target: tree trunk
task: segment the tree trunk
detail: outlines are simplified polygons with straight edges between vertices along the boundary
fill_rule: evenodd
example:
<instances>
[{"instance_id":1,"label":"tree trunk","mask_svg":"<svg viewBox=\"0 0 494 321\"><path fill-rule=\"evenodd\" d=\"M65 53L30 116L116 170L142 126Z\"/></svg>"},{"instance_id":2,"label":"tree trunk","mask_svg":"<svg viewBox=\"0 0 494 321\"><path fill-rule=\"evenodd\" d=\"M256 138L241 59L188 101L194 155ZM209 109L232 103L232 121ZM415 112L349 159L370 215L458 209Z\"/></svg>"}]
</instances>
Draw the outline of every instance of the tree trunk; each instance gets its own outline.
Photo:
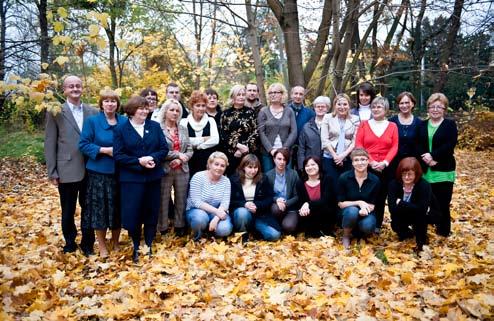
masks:
<instances>
[{"instance_id":1,"label":"tree trunk","mask_svg":"<svg viewBox=\"0 0 494 321\"><path fill-rule=\"evenodd\" d=\"M421 83L421 73L416 70L420 69L422 57L424 56L425 50L425 45L422 39L422 23L424 16L426 8L427 0L421 0L420 9L419 13L417 17L415 25L412 30L411 46L412 60L412 70L415 70L412 74L412 93L417 97L421 97L420 93Z\"/></svg>"},{"instance_id":2,"label":"tree trunk","mask_svg":"<svg viewBox=\"0 0 494 321\"><path fill-rule=\"evenodd\" d=\"M116 24L116 20L115 16L110 18L110 23L109 28L105 28L106 33L109 41L109 66L113 88L117 88L118 86L118 81L115 63L115 59L116 45L115 40Z\"/></svg>"},{"instance_id":3,"label":"tree trunk","mask_svg":"<svg viewBox=\"0 0 494 321\"><path fill-rule=\"evenodd\" d=\"M321 76L315 96L319 96L324 94L326 83L333 58L334 52L329 48L328 47L328 51L324 60L324 63L321 72ZM328 95L329 97L333 98L336 93L332 90L331 89Z\"/></svg>"},{"instance_id":4,"label":"tree trunk","mask_svg":"<svg viewBox=\"0 0 494 321\"><path fill-rule=\"evenodd\" d=\"M297 4L297 0L286 0L283 5L279 0L267 0L268 4L279 23L284 35L285 49L287 57L289 83L290 87L298 85L302 86L305 84L302 64L302 54L299 33L299 24Z\"/></svg>"},{"instance_id":5,"label":"tree trunk","mask_svg":"<svg viewBox=\"0 0 494 321\"><path fill-rule=\"evenodd\" d=\"M436 92L442 92L445 84L447 80L448 65L456 39L460 26L460 18L463 8L464 0L455 0L454 10L450 18L450 29L448 33L446 42L441 52L440 61L441 70L439 75L439 79L435 83L433 91Z\"/></svg>"},{"instance_id":6,"label":"tree trunk","mask_svg":"<svg viewBox=\"0 0 494 321\"><path fill-rule=\"evenodd\" d=\"M213 70L213 63L216 40L216 27L217 29L216 19L217 5L216 0L214 0L213 3L213 14L211 22L211 39L209 56L208 63L208 67L209 71ZM211 87L212 85L211 72L207 72L208 78L208 87Z\"/></svg>"},{"instance_id":7,"label":"tree trunk","mask_svg":"<svg viewBox=\"0 0 494 321\"><path fill-rule=\"evenodd\" d=\"M248 35L248 41L251 48L253 57L255 70L256 80L257 85L259 89L259 97L263 105L267 104L265 91L264 84L264 77L259 45L256 26L255 16L252 10L251 1L247 0L245 2L248 25L247 31Z\"/></svg>"},{"instance_id":8,"label":"tree trunk","mask_svg":"<svg viewBox=\"0 0 494 321\"><path fill-rule=\"evenodd\" d=\"M357 35L353 35L354 28L353 27L353 22L357 19L358 15L359 0L350 0L348 3L348 8L344 23L345 29L344 34L344 38L343 42L340 46L338 56L335 64L334 77L334 87L337 92L341 92L344 91L343 84L343 77L345 70L346 60L351 47L352 41L352 37Z\"/></svg>"},{"instance_id":9,"label":"tree trunk","mask_svg":"<svg viewBox=\"0 0 494 321\"><path fill-rule=\"evenodd\" d=\"M47 4L47 0L41 0L35 3L38 9L39 24L40 30L40 37L39 41L40 49L40 60L41 64L46 63L51 64L49 57L50 42L51 42L50 38L48 34Z\"/></svg>"},{"instance_id":10,"label":"tree trunk","mask_svg":"<svg viewBox=\"0 0 494 321\"><path fill-rule=\"evenodd\" d=\"M4 0L0 0L0 56L0 81L3 81L5 76L6 71L5 70L5 61L6 39L6 19L8 8L8 1ZM3 104L3 99L1 100L2 106L1 104L0 109L2 108ZM1 97L3 98L3 94Z\"/></svg>"},{"instance_id":11,"label":"tree trunk","mask_svg":"<svg viewBox=\"0 0 494 321\"><path fill-rule=\"evenodd\" d=\"M201 77L200 70L202 62L201 55L201 48L202 26L202 17L203 5L201 0L199 3L199 13L196 12L196 8L197 0L192 1L193 10L194 32L195 41L196 47L196 57L195 78L194 82L195 86L195 90L200 88Z\"/></svg>"},{"instance_id":12,"label":"tree trunk","mask_svg":"<svg viewBox=\"0 0 494 321\"><path fill-rule=\"evenodd\" d=\"M318 29L318 32L315 46L312 51L304 70L304 78L305 82L304 87L307 88L309 87L309 83L318 64L321 59L323 52L327 42L331 25L332 9L332 1L338 1L336 0L325 0L324 3L322 19Z\"/></svg>"}]
</instances>

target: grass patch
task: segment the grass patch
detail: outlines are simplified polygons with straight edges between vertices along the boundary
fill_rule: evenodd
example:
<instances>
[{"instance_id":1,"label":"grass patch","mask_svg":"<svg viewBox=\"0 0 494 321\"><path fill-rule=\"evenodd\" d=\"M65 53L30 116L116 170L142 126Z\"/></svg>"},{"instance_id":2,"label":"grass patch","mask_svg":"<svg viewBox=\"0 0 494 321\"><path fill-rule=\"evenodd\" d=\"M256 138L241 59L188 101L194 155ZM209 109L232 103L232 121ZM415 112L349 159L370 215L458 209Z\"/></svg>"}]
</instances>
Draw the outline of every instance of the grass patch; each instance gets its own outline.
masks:
<instances>
[{"instance_id":1,"label":"grass patch","mask_svg":"<svg viewBox=\"0 0 494 321\"><path fill-rule=\"evenodd\" d=\"M7 129L4 125L0 125L0 159L8 157L17 158L21 158L27 156L35 157L38 162L43 163L45 162L44 155L44 149L43 144L44 140L44 136L42 131L29 132L21 130L11 131Z\"/></svg>"}]
</instances>

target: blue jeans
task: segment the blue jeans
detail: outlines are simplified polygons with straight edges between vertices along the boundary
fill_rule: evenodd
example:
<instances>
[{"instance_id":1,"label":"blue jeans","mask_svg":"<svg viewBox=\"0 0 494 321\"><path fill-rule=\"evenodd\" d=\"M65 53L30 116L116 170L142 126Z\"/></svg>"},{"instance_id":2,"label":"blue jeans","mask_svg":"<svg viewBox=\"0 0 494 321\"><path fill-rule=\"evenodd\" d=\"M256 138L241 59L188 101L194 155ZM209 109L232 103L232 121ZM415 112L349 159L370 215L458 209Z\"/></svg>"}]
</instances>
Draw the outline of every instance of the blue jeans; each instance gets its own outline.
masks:
<instances>
[{"instance_id":1,"label":"blue jeans","mask_svg":"<svg viewBox=\"0 0 494 321\"><path fill-rule=\"evenodd\" d=\"M354 231L359 232L365 236L366 236L374 232L376 225L376 218L374 212L369 213L367 216L361 216L359 213L359 207L353 206L344 208L341 212L342 220L342 228L352 228Z\"/></svg>"},{"instance_id":2,"label":"blue jeans","mask_svg":"<svg viewBox=\"0 0 494 321\"><path fill-rule=\"evenodd\" d=\"M233 225L235 230L241 232L246 232L250 227L252 223L253 219L252 213L247 209L245 207L241 207L236 209L235 209L233 213Z\"/></svg>"},{"instance_id":3,"label":"blue jeans","mask_svg":"<svg viewBox=\"0 0 494 321\"><path fill-rule=\"evenodd\" d=\"M263 240L270 241L278 241L281 237L281 227L275 218L271 216L263 216L255 219L255 224L254 222L255 229L261 236Z\"/></svg>"},{"instance_id":4,"label":"blue jeans","mask_svg":"<svg viewBox=\"0 0 494 321\"><path fill-rule=\"evenodd\" d=\"M186 211L186 220L194 234L194 240L200 239L203 233L208 230L210 221L214 218L214 214L207 213L207 212L201 209L195 208ZM220 220L218 224L215 232L215 236L220 237L225 237L231 234L233 228L230 217L228 215L224 220Z\"/></svg>"},{"instance_id":5,"label":"blue jeans","mask_svg":"<svg viewBox=\"0 0 494 321\"><path fill-rule=\"evenodd\" d=\"M271 154L262 152L261 156L262 172L265 173L274 168L274 163Z\"/></svg>"}]
</instances>

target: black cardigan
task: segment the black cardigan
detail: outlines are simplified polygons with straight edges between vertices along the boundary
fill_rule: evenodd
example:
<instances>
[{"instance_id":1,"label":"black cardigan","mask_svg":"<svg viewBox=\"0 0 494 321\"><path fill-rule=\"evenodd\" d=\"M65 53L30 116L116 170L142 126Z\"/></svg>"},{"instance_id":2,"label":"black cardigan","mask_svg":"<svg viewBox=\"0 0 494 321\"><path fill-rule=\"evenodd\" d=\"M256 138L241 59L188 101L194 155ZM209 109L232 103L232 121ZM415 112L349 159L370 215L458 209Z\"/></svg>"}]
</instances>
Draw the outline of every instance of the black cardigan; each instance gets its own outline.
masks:
<instances>
[{"instance_id":1,"label":"black cardigan","mask_svg":"<svg viewBox=\"0 0 494 321\"><path fill-rule=\"evenodd\" d=\"M261 216L270 212L270 207L272 203L273 195L273 190L266 177L263 177L256 185L254 200L253 201L257 208L255 216ZM246 202L239 176L238 174L235 174L230 177L231 187L230 214L236 209L244 206Z\"/></svg>"},{"instance_id":2,"label":"black cardigan","mask_svg":"<svg viewBox=\"0 0 494 321\"><path fill-rule=\"evenodd\" d=\"M428 209L431 205L432 192L430 184L422 178L415 184L412 193L411 198L409 202L403 201L403 186L400 182L395 179L390 182L388 190L388 207L391 214L395 214L402 210L409 210L419 214L425 215ZM400 202L397 206L396 201L398 198L402 200Z\"/></svg>"},{"instance_id":3,"label":"black cardigan","mask_svg":"<svg viewBox=\"0 0 494 321\"><path fill-rule=\"evenodd\" d=\"M457 143L458 130L455 121L450 119L444 119L434 134L432 142L432 150L429 150L428 125L429 121L425 121L420 124L418 130L418 142L417 149L419 154L418 158L425 173L427 169L428 165L423 162L420 156L425 153L430 153L432 157L438 164L430 168L431 170L436 171L448 172L456 169L456 164L454 156L454 149Z\"/></svg>"},{"instance_id":4,"label":"black cardigan","mask_svg":"<svg viewBox=\"0 0 494 321\"><path fill-rule=\"evenodd\" d=\"M328 177L324 177L321 181L321 197L319 200L311 201L307 192L305 185L305 181L301 180L297 181L297 191L299 204L298 209L306 202L308 202L310 210L324 214L324 212L336 213L337 208L336 195L333 185Z\"/></svg>"}]
</instances>

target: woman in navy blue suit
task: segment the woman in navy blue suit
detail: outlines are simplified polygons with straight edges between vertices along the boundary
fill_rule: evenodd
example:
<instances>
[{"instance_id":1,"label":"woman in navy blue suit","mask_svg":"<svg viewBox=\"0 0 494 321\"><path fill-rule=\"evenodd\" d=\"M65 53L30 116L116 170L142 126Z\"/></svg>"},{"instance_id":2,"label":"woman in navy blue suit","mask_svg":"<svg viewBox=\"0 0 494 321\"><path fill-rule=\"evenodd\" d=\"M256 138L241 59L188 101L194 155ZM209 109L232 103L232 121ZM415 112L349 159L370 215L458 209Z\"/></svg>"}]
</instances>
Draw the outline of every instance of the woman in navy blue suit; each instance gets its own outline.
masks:
<instances>
[{"instance_id":1,"label":"woman in navy blue suit","mask_svg":"<svg viewBox=\"0 0 494 321\"><path fill-rule=\"evenodd\" d=\"M139 96L131 98L123 108L129 119L116 127L114 134L114 158L119 167L119 178L121 190L121 207L122 227L127 229L133 241L133 261L138 262L138 253L141 234L141 225L144 224L144 240L149 249L149 256L152 255L152 244L156 231L160 205L160 187L161 179L165 174L161 164L164 160L168 152L168 148L165 137L158 123L146 119L149 112L147 99Z\"/></svg>"}]
</instances>

